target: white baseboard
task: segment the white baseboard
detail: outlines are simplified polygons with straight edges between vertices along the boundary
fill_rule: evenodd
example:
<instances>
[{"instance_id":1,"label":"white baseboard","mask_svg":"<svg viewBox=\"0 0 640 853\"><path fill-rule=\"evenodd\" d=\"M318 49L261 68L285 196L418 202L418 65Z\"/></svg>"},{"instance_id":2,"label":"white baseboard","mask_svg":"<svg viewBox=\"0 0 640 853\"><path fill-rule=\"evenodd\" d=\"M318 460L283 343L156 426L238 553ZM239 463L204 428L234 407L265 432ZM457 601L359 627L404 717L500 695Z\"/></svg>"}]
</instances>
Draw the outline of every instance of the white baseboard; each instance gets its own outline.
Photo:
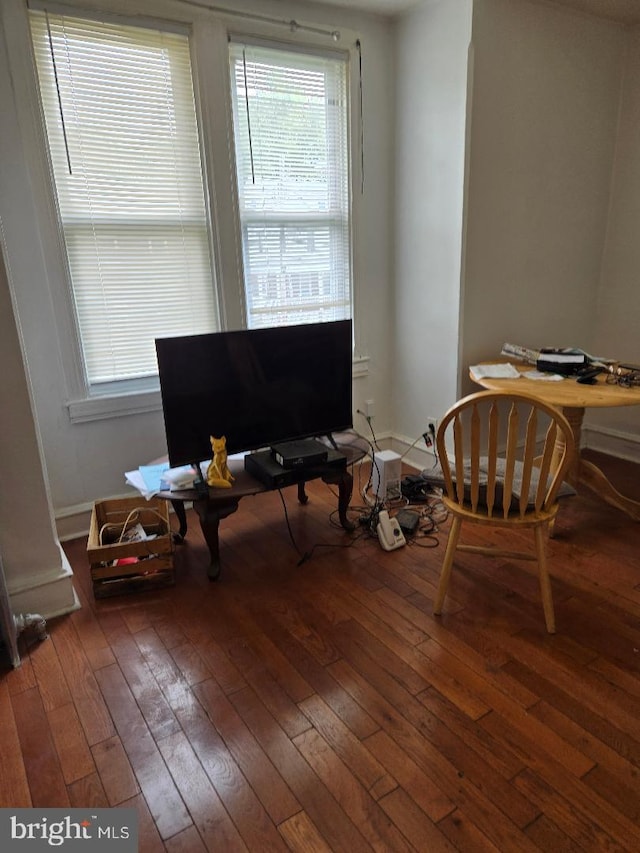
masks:
<instances>
[{"instance_id":1,"label":"white baseboard","mask_svg":"<svg viewBox=\"0 0 640 853\"><path fill-rule=\"evenodd\" d=\"M93 501L64 508L55 513L56 529L59 541L63 542L88 536L93 508ZM124 494L110 496L103 500L113 500L132 497L140 493L134 492L129 492ZM188 507L192 505L188 503L184 506ZM169 507L170 514L174 511Z\"/></svg>"},{"instance_id":2,"label":"white baseboard","mask_svg":"<svg viewBox=\"0 0 640 853\"><path fill-rule=\"evenodd\" d=\"M606 428L583 426L582 431L583 446L619 458L634 462L640 463L640 436ZM418 470L428 469L434 466L436 462L435 454L426 448L421 437L419 444L404 436L385 433L377 437L378 448L382 450L387 449L397 452L402 458L404 463ZM55 518L58 537L61 542L83 537L88 534L93 503L89 502L58 509L55 514ZM131 497L132 492L115 495L105 499Z\"/></svg>"},{"instance_id":3,"label":"white baseboard","mask_svg":"<svg viewBox=\"0 0 640 853\"><path fill-rule=\"evenodd\" d=\"M583 426L581 434L583 447L601 452L611 456L640 464L640 436L634 434L597 426Z\"/></svg>"},{"instance_id":4,"label":"white baseboard","mask_svg":"<svg viewBox=\"0 0 640 853\"><path fill-rule=\"evenodd\" d=\"M607 428L583 426L581 433L583 448L587 448L601 452L611 456L640 464L640 436ZM416 444L413 448L411 439L401 436L394 436L391 440L390 445L391 449L403 456L403 462L420 470L433 467L436 461L435 454L429 451L422 445Z\"/></svg>"},{"instance_id":5,"label":"white baseboard","mask_svg":"<svg viewBox=\"0 0 640 853\"><path fill-rule=\"evenodd\" d=\"M93 501L60 508L55 510L55 521L58 540L62 542L84 537L88 535L93 507ZM389 433L384 433L376 438L378 449L391 449L392 439ZM109 500L127 498L140 494L133 490L125 493L103 497L99 500ZM368 442L372 444L374 439L362 436ZM369 458L367 454L362 462Z\"/></svg>"},{"instance_id":6,"label":"white baseboard","mask_svg":"<svg viewBox=\"0 0 640 853\"><path fill-rule=\"evenodd\" d=\"M8 583L8 591L12 610L16 615L36 613L47 619L72 612L81 606L73 585L73 572L66 556L60 547L61 563L26 579L21 582Z\"/></svg>"},{"instance_id":7,"label":"white baseboard","mask_svg":"<svg viewBox=\"0 0 640 853\"><path fill-rule=\"evenodd\" d=\"M82 537L88 535L94 502L86 502L81 504L68 506L55 511L55 522L59 541L63 542ZM128 498L140 493L132 491L120 494L109 496L100 500L110 500Z\"/></svg>"},{"instance_id":8,"label":"white baseboard","mask_svg":"<svg viewBox=\"0 0 640 853\"><path fill-rule=\"evenodd\" d=\"M390 448L399 454L402 458L403 463L419 470L432 468L436 464L437 458L434 451L428 450L424 444L424 440L420 437L420 444L414 442L410 439L403 436L395 436L391 439Z\"/></svg>"},{"instance_id":9,"label":"white baseboard","mask_svg":"<svg viewBox=\"0 0 640 853\"><path fill-rule=\"evenodd\" d=\"M59 541L63 542L89 535L88 534L93 503L82 505L77 505L73 507L67 507L60 511L56 512L55 517L56 528Z\"/></svg>"}]
</instances>

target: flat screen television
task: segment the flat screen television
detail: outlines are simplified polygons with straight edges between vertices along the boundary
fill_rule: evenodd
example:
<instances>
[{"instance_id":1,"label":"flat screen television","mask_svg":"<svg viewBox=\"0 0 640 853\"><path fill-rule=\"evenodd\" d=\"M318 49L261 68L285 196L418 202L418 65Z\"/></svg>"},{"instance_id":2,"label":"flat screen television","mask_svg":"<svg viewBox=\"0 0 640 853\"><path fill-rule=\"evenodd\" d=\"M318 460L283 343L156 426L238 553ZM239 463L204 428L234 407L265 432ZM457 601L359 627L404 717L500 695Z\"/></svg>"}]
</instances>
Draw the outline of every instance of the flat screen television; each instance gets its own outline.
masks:
<instances>
[{"instance_id":1,"label":"flat screen television","mask_svg":"<svg viewBox=\"0 0 640 853\"><path fill-rule=\"evenodd\" d=\"M229 454L263 448L281 442L326 435L352 427L352 320L155 339L169 461L172 468L211 459L210 436L225 436Z\"/></svg>"}]
</instances>

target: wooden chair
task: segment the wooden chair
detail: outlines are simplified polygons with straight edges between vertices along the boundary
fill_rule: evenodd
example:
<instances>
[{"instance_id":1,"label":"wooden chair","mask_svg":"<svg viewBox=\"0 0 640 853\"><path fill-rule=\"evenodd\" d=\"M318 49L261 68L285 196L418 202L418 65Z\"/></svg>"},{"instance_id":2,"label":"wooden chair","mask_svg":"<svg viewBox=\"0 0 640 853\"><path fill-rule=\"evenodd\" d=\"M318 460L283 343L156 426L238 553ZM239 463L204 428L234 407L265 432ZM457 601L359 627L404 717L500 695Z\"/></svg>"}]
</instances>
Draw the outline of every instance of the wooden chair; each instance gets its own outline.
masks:
<instances>
[{"instance_id":1,"label":"wooden chair","mask_svg":"<svg viewBox=\"0 0 640 853\"><path fill-rule=\"evenodd\" d=\"M434 607L434 614L441 614L456 550L510 558L537 560L542 601L548 633L555 633L555 620L550 581L547 568L546 547L549 532L558 510L558 493L575 451L574 437L569 422L560 411L526 394L497 391L480 391L459 401L444 415L437 432L436 443L445 485L443 501L453 517ZM498 547L465 545L458 542L463 522L512 529L533 528L535 552L505 550Z\"/></svg>"}]
</instances>

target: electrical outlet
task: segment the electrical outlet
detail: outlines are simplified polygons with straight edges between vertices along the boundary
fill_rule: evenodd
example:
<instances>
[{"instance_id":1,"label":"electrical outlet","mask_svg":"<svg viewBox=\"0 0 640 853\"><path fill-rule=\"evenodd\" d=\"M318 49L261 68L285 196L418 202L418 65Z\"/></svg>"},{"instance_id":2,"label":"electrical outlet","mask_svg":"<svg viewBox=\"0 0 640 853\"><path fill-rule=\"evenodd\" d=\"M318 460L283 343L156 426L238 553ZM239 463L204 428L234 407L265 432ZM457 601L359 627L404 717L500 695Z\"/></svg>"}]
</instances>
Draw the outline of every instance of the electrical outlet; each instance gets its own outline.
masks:
<instances>
[{"instance_id":1,"label":"electrical outlet","mask_svg":"<svg viewBox=\"0 0 640 853\"><path fill-rule=\"evenodd\" d=\"M373 418L375 414L375 402L372 398L364 402L364 413L367 418Z\"/></svg>"},{"instance_id":2,"label":"electrical outlet","mask_svg":"<svg viewBox=\"0 0 640 853\"><path fill-rule=\"evenodd\" d=\"M435 417L427 416L426 421L426 428L423 435L427 448L432 449L435 445L436 434L438 426L438 422Z\"/></svg>"}]
</instances>

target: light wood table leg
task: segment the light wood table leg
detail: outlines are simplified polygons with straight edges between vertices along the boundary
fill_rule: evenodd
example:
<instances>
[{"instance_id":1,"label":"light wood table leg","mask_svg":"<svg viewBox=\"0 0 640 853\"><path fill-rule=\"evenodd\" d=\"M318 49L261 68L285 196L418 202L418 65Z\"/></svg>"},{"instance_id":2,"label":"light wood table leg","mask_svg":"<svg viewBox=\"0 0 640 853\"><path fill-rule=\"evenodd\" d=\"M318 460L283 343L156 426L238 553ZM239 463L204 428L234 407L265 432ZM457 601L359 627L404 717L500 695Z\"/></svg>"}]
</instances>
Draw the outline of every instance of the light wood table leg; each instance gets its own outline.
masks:
<instances>
[{"instance_id":1,"label":"light wood table leg","mask_svg":"<svg viewBox=\"0 0 640 853\"><path fill-rule=\"evenodd\" d=\"M579 486L584 486L593 492L608 504L622 511L635 521L640 521L640 502L634 500L623 495L615 489L606 476L597 466L588 460L581 459Z\"/></svg>"},{"instance_id":2,"label":"light wood table leg","mask_svg":"<svg viewBox=\"0 0 640 853\"><path fill-rule=\"evenodd\" d=\"M576 489L580 478L581 461L580 448L582 423L584 416L585 408L563 407L562 411L571 426L575 442L576 454L573 462L568 471L567 480ZM556 446L552 463L552 470L556 470L557 464L556 459L559 459L564 448L564 443L561 438L556 441Z\"/></svg>"},{"instance_id":3,"label":"light wood table leg","mask_svg":"<svg viewBox=\"0 0 640 853\"><path fill-rule=\"evenodd\" d=\"M563 407L563 412L572 427L577 451L576 458L568 476L568 482L577 489L584 487L590 490L607 503L619 509L636 521L640 521L640 502L624 496L616 490L603 472L593 463L582 458L580 451L581 431L585 408Z\"/></svg>"}]
</instances>

